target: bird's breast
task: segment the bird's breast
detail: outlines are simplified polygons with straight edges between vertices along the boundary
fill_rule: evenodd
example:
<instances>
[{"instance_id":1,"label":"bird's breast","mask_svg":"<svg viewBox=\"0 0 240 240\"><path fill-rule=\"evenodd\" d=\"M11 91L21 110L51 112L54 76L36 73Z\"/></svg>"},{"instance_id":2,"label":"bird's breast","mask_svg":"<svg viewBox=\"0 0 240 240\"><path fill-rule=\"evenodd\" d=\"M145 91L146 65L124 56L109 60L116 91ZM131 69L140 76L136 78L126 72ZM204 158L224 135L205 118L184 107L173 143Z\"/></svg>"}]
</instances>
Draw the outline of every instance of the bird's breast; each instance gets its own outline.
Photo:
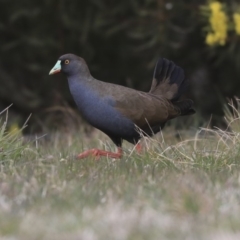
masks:
<instances>
[{"instance_id":1,"label":"bird's breast","mask_svg":"<svg viewBox=\"0 0 240 240\"><path fill-rule=\"evenodd\" d=\"M133 122L129 119L124 116L114 108L114 99L110 97L106 96L107 97L101 97L97 91L90 88L86 87L81 88L80 86L72 85L69 84L71 93L76 103L78 108L84 117L90 124L108 134L117 135L124 137L129 137L137 133L135 131L135 126Z\"/></svg>"}]
</instances>

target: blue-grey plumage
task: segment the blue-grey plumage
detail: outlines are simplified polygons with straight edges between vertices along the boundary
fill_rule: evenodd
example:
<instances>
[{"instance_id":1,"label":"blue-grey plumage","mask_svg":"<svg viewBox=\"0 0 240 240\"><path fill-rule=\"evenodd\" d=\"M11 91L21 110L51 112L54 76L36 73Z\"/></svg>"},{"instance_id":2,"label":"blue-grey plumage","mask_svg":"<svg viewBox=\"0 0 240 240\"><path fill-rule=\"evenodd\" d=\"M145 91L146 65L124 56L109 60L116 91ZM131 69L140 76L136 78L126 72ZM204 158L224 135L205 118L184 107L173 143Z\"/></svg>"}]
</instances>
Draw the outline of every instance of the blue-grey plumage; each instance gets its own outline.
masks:
<instances>
[{"instance_id":1,"label":"blue-grey plumage","mask_svg":"<svg viewBox=\"0 0 240 240\"><path fill-rule=\"evenodd\" d=\"M75 101L78 108L81 112L84 118L93 126L99 129L109 135L113 137L114 136L122 135L123 138L131 138L131 136L135 135L137 136L134 123L129 119L128 119L120 112L115 109L115 100L110 96L101 96L96 90L96 88L92 89L91 86L91 80L85 81L84 80L80 81L76 80L75 77L69 77L68 79L70 91Z\"/></svg>"},{"instance_id":2,"label":"blue-grey plumage","mask_svg":"<svg viewBox=\"0 0 240 240\"><path fill-rule=\"evenodd\" d=\"M67 75L70 91L75 101L78 108L84 117L90 124L99 129L108 135L119 148L122 144L122 140L126 140L132 143L136 143L140 139L139 128L144 133L151 136L161 130L167 121L178 116L192 114L195 112L192 108L193 101L189 100L178 101L179 97L181 96L187 85L183 70L172 62L166 59L160 58L155 68L153 81L151 89L149 93L144 92L118 85L97 80L92 77L85 61L81 58L72 54L65 54L59 58L56 64L49 74L53 74L61 71Z\"/></svg>"}]
</instances>

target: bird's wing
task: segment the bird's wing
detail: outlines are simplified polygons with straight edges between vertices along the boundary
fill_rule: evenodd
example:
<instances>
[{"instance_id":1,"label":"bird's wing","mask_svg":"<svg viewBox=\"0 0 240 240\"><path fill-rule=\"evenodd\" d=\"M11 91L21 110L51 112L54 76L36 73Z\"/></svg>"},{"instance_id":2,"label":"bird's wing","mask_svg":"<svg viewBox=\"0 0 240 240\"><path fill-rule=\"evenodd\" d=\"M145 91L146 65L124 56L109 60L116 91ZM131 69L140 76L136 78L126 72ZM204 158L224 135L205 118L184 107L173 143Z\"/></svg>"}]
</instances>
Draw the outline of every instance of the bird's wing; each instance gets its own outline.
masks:
<instances>
[{"instance_id":1,"label":"bird's wing","mask_svg":"<svg viewBox=\"0 0 240 240\"><path fill-rule=\"evenodd\" d=\"M126 91L122 94L114 95L115 101L114 108L136 124L139 127L143 129L148 127L157 125L165 123L169 119L175 116L179 115L179 113L172 103L165 98L157 97L151 94L130 89L130 90Z\"/></svg>"},{"instance_id":2,"label":"bird's wing","mask_svg":"<svg viewBox=\"0 0 240 240\"><path fill-rule=\"evenodd\" d=\"M98 85L96 85L96 90L101 98L105 98L114 108L124 116L129 119L135 124L143 130L147 128L164 124L168 120L177 116L181 114L178 108L177 108L168 100L164 97L160 95L153 95L155 94L140 91L126 87L114 84L98 81Z\"/></svg>"}]
</instances>

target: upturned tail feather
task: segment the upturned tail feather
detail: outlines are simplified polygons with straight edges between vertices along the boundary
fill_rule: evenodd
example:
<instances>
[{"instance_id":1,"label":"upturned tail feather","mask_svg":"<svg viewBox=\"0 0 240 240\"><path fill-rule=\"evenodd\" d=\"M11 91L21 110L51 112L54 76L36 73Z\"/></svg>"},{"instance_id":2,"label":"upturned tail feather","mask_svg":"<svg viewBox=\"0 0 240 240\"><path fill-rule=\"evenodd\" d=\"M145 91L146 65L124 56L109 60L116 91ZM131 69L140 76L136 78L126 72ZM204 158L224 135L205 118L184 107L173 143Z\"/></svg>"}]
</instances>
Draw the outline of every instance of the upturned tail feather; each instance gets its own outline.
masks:
<instances>
[{"instance_id":1,"label":"upturned tail feather","mask_svg":"<svg viewBox=\"0 0 240 240\"><path fill-rule=\"evenodd\" d=\"M160 95L165 97L169 100L173 101L177 101L187 88L188 86L188 81L186 80L184 72L182 68L176 65L171 61L168 60L164 58L160 58L157 62L155 67L152 85L150 90L150 94L151 93L155 95Z\"/></svg>"}]
</instances>

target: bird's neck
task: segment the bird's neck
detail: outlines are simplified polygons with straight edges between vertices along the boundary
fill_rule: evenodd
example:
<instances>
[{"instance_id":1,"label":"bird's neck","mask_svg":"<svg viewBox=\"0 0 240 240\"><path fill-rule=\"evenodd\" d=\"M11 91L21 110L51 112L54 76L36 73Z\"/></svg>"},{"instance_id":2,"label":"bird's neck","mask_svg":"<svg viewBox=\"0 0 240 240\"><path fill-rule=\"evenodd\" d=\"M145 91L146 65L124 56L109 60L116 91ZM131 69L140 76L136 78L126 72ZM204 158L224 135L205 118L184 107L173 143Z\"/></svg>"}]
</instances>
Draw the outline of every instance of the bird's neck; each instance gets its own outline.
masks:
<instances>
[{"instance_id":1,"label":"bird's neck","mask_svg":"<svg viewBox=\"0 0 240 240\"><path fill-rule=\"evenodd\" d=\"M84 117L90 122L94 125L93 118L93 114L95 110L96 106L99 101L99 98L97 90L98 86L98 81L90 77L89 78L79 77L78 75L78 78L68 78L68 80L70 91L78 108Z\"/></svg>"},{"instance_id":2,"label":"bird's neck","mask_svg":"<svg viewBox=\"0 0 240 240\"><path fill-rule=\"evenodd\" d=\"M69 76L68 79L68 80L70 91L78 106L80 103L81 102L85 102L86 100L87 95L92 94L95 92L94 89L95 84L94 83L98 80L95 80L90 74L88 77L84 76L79 76L78 74L78 77L73 76Z\"/></svg>"},{"instance_id":3,"label":"bird's neck","mask_svg":"<svg viewBox=\"0 0 240 240\"><path fill-rule=\"evenodd\" d=\"M95 81L91 75L87 76L83 76L82 74L79 78L79 75L70 75L72 76L68 76L68 82L70 90L73 95L75 95L75 91L79 95L84 92L88 89L91 88L91 83Z\"/></svg>"}]
</instances>

